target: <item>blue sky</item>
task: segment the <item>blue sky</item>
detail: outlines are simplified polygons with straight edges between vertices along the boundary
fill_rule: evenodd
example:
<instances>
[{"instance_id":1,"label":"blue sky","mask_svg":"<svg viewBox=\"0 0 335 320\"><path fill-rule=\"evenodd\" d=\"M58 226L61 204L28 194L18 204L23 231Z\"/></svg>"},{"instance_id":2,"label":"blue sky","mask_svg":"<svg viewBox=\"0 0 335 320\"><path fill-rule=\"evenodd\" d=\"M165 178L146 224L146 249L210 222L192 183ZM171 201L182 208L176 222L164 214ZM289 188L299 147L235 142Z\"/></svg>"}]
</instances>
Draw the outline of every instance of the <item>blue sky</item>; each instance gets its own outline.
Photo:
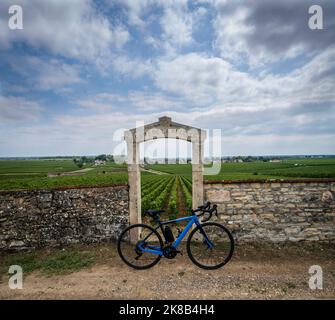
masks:
<instances>
[{"instance_id":1,"label":"blue sky","mask_svg":"<svg viewBox=\"0 0 335 320\"><path fill-rule=\"evenodd\" d=\"M0 156L25 156L70 155L112 153L123 130L134 127L138 121L149 123L164 115L170 116L175 121L211 130L222 128L222 155L311 154L335 154L335 44L335 1L284 0L279 2L265 0L237 1L216 0L180 1L166 0L117 0L113 1L73 0L15 0L23 9L23 30L9 30L8 25L10 0L2 0L0 4ZM324 14L324 30L310 30L308 26L308 7L312 4L321 4Z\"/></svg>"}]
</instances>

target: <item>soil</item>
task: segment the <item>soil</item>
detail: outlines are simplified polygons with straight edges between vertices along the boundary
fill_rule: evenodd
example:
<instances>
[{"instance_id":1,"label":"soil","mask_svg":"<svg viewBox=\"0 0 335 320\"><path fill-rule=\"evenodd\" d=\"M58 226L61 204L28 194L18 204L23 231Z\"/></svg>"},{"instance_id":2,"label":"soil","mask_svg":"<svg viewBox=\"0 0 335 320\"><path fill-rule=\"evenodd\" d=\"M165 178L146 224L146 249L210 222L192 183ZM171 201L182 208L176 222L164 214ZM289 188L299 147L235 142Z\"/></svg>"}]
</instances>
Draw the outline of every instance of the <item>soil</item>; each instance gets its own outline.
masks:
<instances>
[{"instance_id":1,"label":"soil","mask_svg":"<svg viewBox=\"0 0 335 320\"><path fill-rule=\"evenodd\" d=\"M124 264L118 256L115 244L108 246L89 247L97 257L96 263L92 267L73 273L54 276L46 276L36 271L24 277L24 286L22 290L12 290L8 288L8 275L4 276L0 285L0 299L335 299L335 250L333 245L311 245L251 246L238 245L232 260L225 266L219 270L211 271L202 270L191 263L184 249L184 255L172 260L163 259L155 266L148 270L138 271L130 268ZM310 290L308 283L310 277L309 268L313 265L321 265L323 272L323 290Z\"/></svg>"},{"instance_id":2,"label":"soil","mask_svg":"<svg viewBox=\"0 0 335 320\"><path fill-rule=\"evenodd\" d=\"M156 170L150 169L145 168L141 167L141 171L147 172L159 175L169 175L168 173Z\"/></svg>"},{"instance_id":3,"label":"soil","mask_svg":"<svg viewBox=\"0 0 335 320\"><path fill-rule=\"evenodd\" d=\"M71 176L82 175L88 172L93 170L95 168L86 168L82 169L68 172L50 173L48 173L47 177L52 177L67 176Z\"/></svg>"},{"instance_id":4,"label":"soil","mask_svg":"<svg viewBox=\"0 0 335 320\"><path fill-rule=\"evenodd\" d=\"M179 213L185 213L186 207L185 198L183 193L181 189L180 181L180 177L178 177L177 184L177 192L178 198L177 205L178 205L177 209Z\"/></svg>"}]
</instances>

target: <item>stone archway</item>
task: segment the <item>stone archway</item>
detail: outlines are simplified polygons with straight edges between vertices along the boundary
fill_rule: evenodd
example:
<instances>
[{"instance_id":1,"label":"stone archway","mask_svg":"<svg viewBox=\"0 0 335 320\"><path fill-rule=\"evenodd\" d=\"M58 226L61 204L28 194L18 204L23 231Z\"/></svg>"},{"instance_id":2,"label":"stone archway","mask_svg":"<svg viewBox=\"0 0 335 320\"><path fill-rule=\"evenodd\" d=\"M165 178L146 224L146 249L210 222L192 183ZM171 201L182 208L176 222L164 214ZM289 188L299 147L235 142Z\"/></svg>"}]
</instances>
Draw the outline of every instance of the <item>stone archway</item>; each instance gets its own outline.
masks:
<instances>
[{"instance_id":1,"label":"stone archway","mask_svg":"<svg viewBox=\"0 0 335 320\"><path fill-rule=\"evenodd\" d=\"M188 141L192 143L192 196L193 208L195 208L203 203L204 196L203 191L203 172L204 142L206 138L206 132L201 129L173 122L170 117L161 117L157 122L125 131L124 136L127 144L128 160L129 205L130 220L130 224L141 223L141 186L140 163L140 143L161 138L170 138Z\"/></svg>"}]
</instances>

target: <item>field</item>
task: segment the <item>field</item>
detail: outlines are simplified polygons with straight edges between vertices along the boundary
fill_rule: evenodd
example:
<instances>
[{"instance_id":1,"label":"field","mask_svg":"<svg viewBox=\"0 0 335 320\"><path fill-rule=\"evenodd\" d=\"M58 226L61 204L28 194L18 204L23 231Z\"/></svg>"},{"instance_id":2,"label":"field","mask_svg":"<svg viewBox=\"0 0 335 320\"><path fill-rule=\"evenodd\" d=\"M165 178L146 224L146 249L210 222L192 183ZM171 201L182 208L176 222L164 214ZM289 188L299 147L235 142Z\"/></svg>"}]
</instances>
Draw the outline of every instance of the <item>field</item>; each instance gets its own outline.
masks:
<instances>
[{"instance_id":1,"label":"field","mask_svg":"<svg viewBox=\"0 0 335 320\"><path fill-rule=\"evenodd\" d=\"M0 160L0 190L29 189L54 188L55 187L123 184L127 184L127 164L117 164L110 162L100 166L95 166L91 163L80 168L70 159L44 159L42 160ZM166 208L168 218L175 218L179 212L192 207L192 164L156 164L154 165L146 165L142 170L142 212L149 208L154 209ZM278 162L265 162L259 161L239 163L223 163L218 175L204 175L204 180L283 179L322 178L335 178L335 158L305 158L303 159L289 159Z\"/></svg>"},{"instance_id":2,"label":"field","mask_svg":"<svg viewBox=\"0 0 335 320\"><path fill-rule=\"evenodd\" d=\"M248 179L281 179L304 178L335 178L335 158L326 158L316 159L312 158L310 159L288 159L281 162L263 162L259 161L243 163L224 163L219 174L215 176L204 176L205 180L219 180L223 179L225 180Z\"/></svg>"},{"instance_id":3,"label":"field","mask_svg":"<svg viewBox=\"0 0 335 320\"><path fill-rule=\"evenodd\" d=\"M36 189L73 186L106 185L117 184L123 184L127 183L127 169L126 165L119 165L112 163L108 163L102 167L96 167L92 165L83 167L79 169L72 160L0 160L0 190L27 189Z\"/></svg>"},{"instance_id":4,"label":"field","mask_svg":"<svg viewBox=\"0 0 335 320\"><path fill-rule=\"evenodd\" d=\"M303 178L335 178L335 158L328 158L316 159L312 158L310 159L292 159L284 160L281 162L265 162L259 161L239 163L223 163L219 174L215 175L205 175L204 180L222 180L267 179ZM165 165L161 164L149 165L148 168L172 174L191 176L192 172L192 168L190 164L169 164ZM211 165L206 165L206 167L211 167Z\"/></svg>"},{"instance_id":5,"label":"field","mask_svg":"<svg viewBox=\"0 0 335 320\"><path fill-rule=\"evenodd\" d=\"M142 213L149 209L165 209L166 213L170 219L176 218L179 212L183 212L188 209L192 209L192 183L190 178L183 176L170 174L172 175L156 176L147 176L143 177L142 188Z\"/></svg>"}]
</instances>

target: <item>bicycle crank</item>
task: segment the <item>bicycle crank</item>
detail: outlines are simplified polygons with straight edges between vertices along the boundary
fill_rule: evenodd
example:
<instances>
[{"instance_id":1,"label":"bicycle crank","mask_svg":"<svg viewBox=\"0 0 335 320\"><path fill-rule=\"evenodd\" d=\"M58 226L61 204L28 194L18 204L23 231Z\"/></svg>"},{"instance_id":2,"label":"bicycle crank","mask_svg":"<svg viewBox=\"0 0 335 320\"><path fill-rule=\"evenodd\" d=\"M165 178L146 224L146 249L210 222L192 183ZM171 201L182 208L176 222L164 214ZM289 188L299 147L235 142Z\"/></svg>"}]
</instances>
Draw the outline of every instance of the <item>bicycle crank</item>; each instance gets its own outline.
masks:
<instances>
[{"instance_id":1,"label":"bicycle crank","mask_svg":"<svg viewBox=\"0 0 335 320\"><path fill-rule=\"evenodd\" d=\"M172 246L165 246L167 247L163 248L163 253L164 257L166 257L168 259L174 259L178 253L182 254L182 252L178 250L177 250Z\"/></svg>"}]
</instances>

